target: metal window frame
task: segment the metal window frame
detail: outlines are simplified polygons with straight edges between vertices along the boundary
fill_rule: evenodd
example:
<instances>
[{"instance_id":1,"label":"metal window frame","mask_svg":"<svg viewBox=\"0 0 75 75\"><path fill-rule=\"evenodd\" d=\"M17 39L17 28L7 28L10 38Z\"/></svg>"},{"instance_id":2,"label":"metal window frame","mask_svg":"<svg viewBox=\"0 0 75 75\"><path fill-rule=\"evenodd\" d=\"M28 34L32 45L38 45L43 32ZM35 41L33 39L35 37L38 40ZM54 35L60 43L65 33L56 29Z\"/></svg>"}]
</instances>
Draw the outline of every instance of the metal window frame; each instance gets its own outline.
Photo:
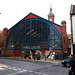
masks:
<instances>
[{"instance_id":1,"label":"metal window frame","mask_svg":"<svg viewBox=\"0 0 75 75\"><path fill-rule=\"evenodd\" d=\"M17 27L20 26L20 35L21 35L21 26L20 25L25 22L30 21L30 29L32 29L32 22L33 20L36 20L36 21L41 21L43 25L43 22L52 27L57 34L60 40L61 48L62 48L62 38L59 32L57 30L53 25L46 21L42 19L35 19L33 18L33 19L27 19L27 20L22 21L22 22L17 25L12 30L9 35L6 42L6 48L7 48L8 41L11 35L12 35L12 33L14 30L17 30ZM20 41L21 41L21 36L20 36ZM36 26L36 29L37 29L37 26ZM36 43L37 43L37 40ZM43 39L42 40L43 41ZM30 42L31 43L31 41ZM20 43L21 44L21 42ZM31 48L31 46L30 47ZM26 23L25 23L26 24ZM26 25L25 26L26 26ZM42 26L42 25L41 25ZM26 31L26 30L25 30ZM43 30L42 31L43 31ZM31 34L30 34L31 35ZM55 34L54 34L55 35ZM37 36L36 37L37 37ZM31 37L30 37L31 38ZM30 44L31 45L31 44ZM37 47L36 48L37 48ZM26 49L26 48L25 48ZM59 48L58 49L59 49Z\"/></svg>"}]
</instances>

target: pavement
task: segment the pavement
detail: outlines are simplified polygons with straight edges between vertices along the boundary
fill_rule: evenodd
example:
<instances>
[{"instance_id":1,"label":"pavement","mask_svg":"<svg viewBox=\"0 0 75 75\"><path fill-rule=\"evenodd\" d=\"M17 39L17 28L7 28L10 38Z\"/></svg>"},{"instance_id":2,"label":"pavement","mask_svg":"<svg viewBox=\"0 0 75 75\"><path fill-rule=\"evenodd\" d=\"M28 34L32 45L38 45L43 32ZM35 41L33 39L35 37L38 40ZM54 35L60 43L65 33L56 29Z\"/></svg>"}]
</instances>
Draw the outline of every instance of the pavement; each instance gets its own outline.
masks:
<instances>
[{"instance_id":1,"label":"pavement","mask_svg":"<svg viewBox=\"0 0 75 75\"><path fill-rule=\"evenodd\" d=\"M26 59L22 57L23 58L19 57L0 57L0 58L4 59L17 60L24 61L37 62L41 62L48 63L57 64L61 64L61 60L54 60L46 58L47 59L43 58L39 59L41 60L38 60L34 59L36 60L32 59Z\"/></svg>"}]
</instances>

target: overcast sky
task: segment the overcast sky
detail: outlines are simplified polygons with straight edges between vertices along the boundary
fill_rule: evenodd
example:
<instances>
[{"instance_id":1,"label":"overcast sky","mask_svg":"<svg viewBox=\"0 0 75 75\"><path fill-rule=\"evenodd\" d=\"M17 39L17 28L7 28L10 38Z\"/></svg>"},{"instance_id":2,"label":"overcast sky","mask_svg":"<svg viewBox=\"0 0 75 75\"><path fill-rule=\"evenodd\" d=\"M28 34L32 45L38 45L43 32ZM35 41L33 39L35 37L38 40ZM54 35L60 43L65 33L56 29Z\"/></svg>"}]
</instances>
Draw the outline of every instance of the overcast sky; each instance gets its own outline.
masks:
<instances>
[{"instance_id":1,"label":"overcast sky","mask_svg":"<svg viewBox=\"0 0 75 75\"><path fill-rule=\"evenodd\" d=\"M75 0L0 0L0 14L1 12L0 17L0 30L3 30L4 27L7 27L9 29L19 21L31 12L46 19L48 19L48 14L50 10L50 5L51 3L53 13L55 14L55 23L59 24L60 25L61 25L61 21L64 20L66 20L67 24L67 33L70 33L70 10L71 4L74 5L75 4Z\"/></svg>"}]
</instances>

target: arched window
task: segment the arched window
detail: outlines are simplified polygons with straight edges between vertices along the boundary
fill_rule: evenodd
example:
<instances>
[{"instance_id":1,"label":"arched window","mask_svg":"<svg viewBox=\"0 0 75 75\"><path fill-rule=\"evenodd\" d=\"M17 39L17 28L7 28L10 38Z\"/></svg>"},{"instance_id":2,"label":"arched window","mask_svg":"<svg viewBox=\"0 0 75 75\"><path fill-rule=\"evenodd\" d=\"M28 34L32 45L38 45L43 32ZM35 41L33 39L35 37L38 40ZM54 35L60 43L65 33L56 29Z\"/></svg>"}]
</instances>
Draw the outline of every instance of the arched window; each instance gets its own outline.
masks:
<instances>
[{"instance_id":1,"label":"arched window","mask_svg":"<svg viewBox=\"0 0 75 75\"><path fill-rule=\"evenodd\" d=\"M62 45L61 40L59 37L59 35L53 27L53 26L48 23L41 20L35 20L37 19L31 20L32 19L25 21L17 25L14 29L9 37L8 41L7 42L7 48L9 48L14 49L17 44L20 44L21 45L21 49L40 49L42 44L45 43L49 44L50 45L52 43L55 49L56 48L61 48L61 43Z\"/></svg>"}]
</instances>

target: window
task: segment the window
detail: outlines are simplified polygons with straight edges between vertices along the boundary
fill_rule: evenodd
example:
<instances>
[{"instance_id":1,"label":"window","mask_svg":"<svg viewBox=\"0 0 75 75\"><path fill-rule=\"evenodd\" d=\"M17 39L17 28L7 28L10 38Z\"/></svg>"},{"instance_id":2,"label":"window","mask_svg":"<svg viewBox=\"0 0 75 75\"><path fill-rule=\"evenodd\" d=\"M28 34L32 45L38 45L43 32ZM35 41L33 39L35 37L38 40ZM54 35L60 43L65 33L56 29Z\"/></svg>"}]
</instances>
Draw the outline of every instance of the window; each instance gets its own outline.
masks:
<instances>
[{"instance_id":1,"label":"window","mask_svg":"<svg viewBox=\"0 0 75 75\"><path fill-rule=\"evenodd\" d=\"M12 48L10 49L15 48L16 43L17 44L20 44L22 49L31 49L29 48L34 49L35 48L40 49L41 45L44 43L46 43L50 45L52 42L55 49L56 48L61 48L61 45L59 37L57 33L53 28L54 27L52 27L46 23L42 21L38 20L33 20L30 22L31 21L27 21L23 23L22 22L19 26L18 24L16 29L15 27L15 29L12 33L12 34L9 38L7 45L7 48Z\"/></svg>"}]
</instances>

